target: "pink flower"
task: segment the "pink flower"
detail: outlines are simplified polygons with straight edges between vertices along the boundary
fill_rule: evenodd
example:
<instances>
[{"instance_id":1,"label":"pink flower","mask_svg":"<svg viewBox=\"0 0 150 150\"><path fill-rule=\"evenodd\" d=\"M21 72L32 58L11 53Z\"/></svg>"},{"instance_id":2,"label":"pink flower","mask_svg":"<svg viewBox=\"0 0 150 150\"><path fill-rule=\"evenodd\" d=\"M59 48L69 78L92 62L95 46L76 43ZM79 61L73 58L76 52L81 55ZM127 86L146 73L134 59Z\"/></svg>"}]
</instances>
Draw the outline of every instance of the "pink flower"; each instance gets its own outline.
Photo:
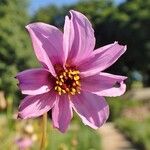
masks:
<instances>
[{"instance_id":1,"label":"pink flower","mask_svg":"<svg viewBox=\"0 0 150 150\"><path fill-rule=\"evenodd\" d=\"M36 55L43 68L32 69L21 72L17 76L20 88L23 94L29 95L23 99L19 108L19 117L23 119L37 117L52 109L52 119L54 127L58 128L61 132L65 132L73 115L73 110L77 113L82 120L84 124L96 129L104 124L109 115L109 107L104 97L102 96L120 96L126 91L126 85L124 84L125 76L114 75L107 73L101 72L116 62L119 57L125 52L126 46L120 45L116 42L97 49L94 52L95 42L94 32L91 24L85 16L79 12L70 10L71 18L67 16L65 17L64 34L56 27L43 23L33 23L26 26L32 40L33 47Z\"/></svg>"},{"instance_id":2,"label":"pink flower","mask_svg":"<svg viewBox=\"0 0 150 150\"><path fill-rule=\"evenodd\" d=\"M19 149L20 150L26 150L31 147L33 143L31 139L27 137L24 137L16 139L15 143L16 143Z\"/></svg>"}]
</instances>

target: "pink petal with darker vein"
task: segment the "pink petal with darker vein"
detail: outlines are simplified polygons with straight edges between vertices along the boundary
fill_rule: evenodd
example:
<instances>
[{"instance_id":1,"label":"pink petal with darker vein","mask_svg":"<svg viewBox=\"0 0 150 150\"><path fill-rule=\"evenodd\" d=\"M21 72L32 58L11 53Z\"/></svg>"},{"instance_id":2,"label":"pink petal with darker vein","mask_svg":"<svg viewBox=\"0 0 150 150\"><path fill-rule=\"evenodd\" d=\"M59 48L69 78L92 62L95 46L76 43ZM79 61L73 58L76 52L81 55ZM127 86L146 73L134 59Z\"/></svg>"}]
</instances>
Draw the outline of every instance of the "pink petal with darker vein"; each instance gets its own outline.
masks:
<instances>
[{"instance_id":1,"label":"pink petal with darker vein","mask_svg":"<svg viewBox=\"0 0 150 150\"><path fill-rule=\"evenodd\" d=\"M69 20L70 19L66 16L64 32L64 47L65 49L68 53L68 61L71 61L72 63L77 65L80 61L88 57L92 54L92 52L95 46L95 42L94 31L91 24L87 18L82 14L79 12L71 10L70 12L71 14L71 19Z\"/></svg>"},{"instance_id":2,"label":"pink petal with darker vein","mask_svg":"<svg viewBox=\"0 0 150 150\"><path fill-rule=\"evenodd\" d=\"M55 71L53 67L54 64L59 63L63 63L63 59L64 55L63 50L63 35L61 31L55 27L44 23L33 23L26 26L26 27L29 32L31 37L34 50L36 55L38 59L43 65L45 67L49 69L53 76L54 75L55 77Z\"/></svg>"},{"instance_id":3,"label":"pink petal with darker vein","mask_svg":"<svg viewBox=\"0 0 150 150\"><path fill-rule=\"evenodd\" d=\"M100 72L102 73L95 75L87 77L86 77L81 80L82 90L92 92L100 96L119 96L123 94L126 90L126 86L124 82L125 78L126 79L128 78L124 76L115 75L107 73Z\"/></svg>"},{"instance_id":4,"label":"pink petal with darker vein","mask_svg":"<svg viewBox=\"0 0 150 150\"><path fill-rule=\"evenodd\" d=\"M75 111L79 116L82 120L84 124L90 126L92 128L96 129L103 125L106 121L108 119L109 113L109 107L105 99L104 98L88 92L81 92L81 94L76 96L73 96L72 98L73 108Z\"/></svg>"},{"instance_id":5,"label":"pink petal with darker vein","mask_svg":"<svg viewBox=\"0 0 150 150\"><path fill-rule=\"evenodd\" d=\"M62 95L56 102L52 110L52 118L54 127L59 129L61 132L65 132L67 129L71 120L73 114L72 113L72 108L70 104L70 100L68 99L68 95L64 95L64 96Z\"/></svg>"},{"instance_id":6,"label":"pink petal with darker vein","mask_svg":"<svg viewBox=\"0 0 150 150\"><path fill-rule=\"evenodd\" d=\"M40 94L48 92L52 88L52 84L49 78L50 76L50 72L45 69L41 68L36 68L38 69L31 69L18 73L16 77L19 81L19 86L23 94L34 95Z\"/></svg>"},{"instance_id":7,"label":"pink petal with darker vein","mask_svg":"<svg viewBox=\"0 0 150 150\"><path fill-rule=\"evenodd\" d=\"M84 76L89 76L99 73L99 72L104 70L111 66L112 64L116 62L121 55L126 51L126 46L119 45L116 41L114 44L111 44L96 50L93 53L94 57L84 63L79 66L80 72L81 70L81 75Z\"/></svg>"},{"instance_id":8,"label":"pink petal with darker vein","mask_svg":"<svg viewBox=\"0 0 150 150\"><path fill-rule=\"evenodd\" d=\"M49 111L53 106L55 102L57 99L57 97L55 93L53 92L49 92L44 94L33 96L28 96L24 98L21 102L20 106L19 107L19 112L18 114L19 118L25 119L29 118L33 118L38 117Z\"/></svg>"}]
</instances>

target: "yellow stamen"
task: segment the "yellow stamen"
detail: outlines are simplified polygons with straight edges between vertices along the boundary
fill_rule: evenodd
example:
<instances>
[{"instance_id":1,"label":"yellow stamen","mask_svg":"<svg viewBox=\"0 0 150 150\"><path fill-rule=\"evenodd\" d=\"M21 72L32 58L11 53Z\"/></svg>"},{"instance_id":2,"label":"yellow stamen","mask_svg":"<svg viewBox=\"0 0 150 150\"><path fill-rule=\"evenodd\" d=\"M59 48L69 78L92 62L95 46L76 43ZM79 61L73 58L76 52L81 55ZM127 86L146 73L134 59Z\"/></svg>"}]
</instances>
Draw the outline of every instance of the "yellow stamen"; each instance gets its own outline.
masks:
<instances>
[{"instance_id":1,"label":"yellow stamen","mask_svg":"<svg viewBox=\"0 0 150 150\"><path fill-rule=\"evenodd\" d=\"M58 76L62 79L63 77L63 75Z\"/></svg>"},{"instance_id":2,"label":"yellow stamen","mask_svg":"<svg viewBox=\"0 0 150 150\"><path fill-rule=\"evenodd\" d=\"M70 76L68 77L72 79L73 78L71 74L67 75Z\"/></svg>"},{"instance_id":3,"label":"yellow stamen","mask_svg":"<svg viewBox=\"0 0 150 150\"><path fill-rule=\"evenodd\" d=\"M62 78L61 81L62 82L64 83L64 80Z\"/></svg>"},{"instance_id":4,"label":"yellow stamen","mask_svg":"<svg viewBox=\"0 0 150 150\"><path fill-rule=\"evenodd\" d=\"M71 95L75 95L75 92L70 92Z\"/></svg>"},{"instance_id":5,"label":"yellow stamen","mask_svg":"<svg viewBox=\"0 0 150 150\"><path fill-rule=\"evenodd\" d=\"M81 78L77 75L75 76L74 77L75 82L76 81L80 79Z\"/></svg>"},{"instance_id":6,"label":"yellow stamen","mask_svg":"<svg viewBox=\"0 0 150 150\"><path fill-rule=\"evenodd\" d=\"M74 88L76 85L75 81L73 84Z\"/></svg>"},{"instance_id":7,"label":"yellow stamen","mask_svg":"<svg viewBox=\"0 0 150 150\"><path fill-rule=\"evenodd\" d=\"M69 88L66 88L66 91L69 92L70 91Z\"/></svg>"},{"instance_id":8,"label":"yellow stamen","mask_svg":"<svg viewBox=\"0 0 150 150\"><path fill-rule=\"evenodd\" d=\"M79 81L76 81L76 85L80 86L81 85Z\"/></svg>"},{"instance_id":9,"label":"yellow stamen","mask_svg":"<svg viewBox=\"0 0 150 150\"><path fill-rule=\"evenodd\" d=\"M65 94L67 92L64 90L61 91Z\"/></svg>"},{"instance_id":10,"label":"yellow stamen","mask_svg":"<svg viewBox=\"0 0 150 150\"><path fill-rule=\"evenodd\" d=\"M66 72L63 72L63 76L66 77Z\"/></svg>"},{"instance_id":11,"label":"yellow stamen","mask_svg":"<svg viewBox=\"0 0 150 150\"><path fill-rule=\"evenodd\" d=\"M54 88L55 90L59 95L66 94L72 95L79 94L80 92L81 87L79 86L81 86L80 82L80 78L79 73L81 73L77 70L69 69L65 69L67 70L63 70L62 72L59 72L59 74L56 78L56 84Z\"/></svg>"},{"instance_id":12,"label":"yellow stamen","mask_svg":"<svg viewBox=\"0 0 150 150\"><path fill-rule=\"evenodd\" d=\"M57 90L58 86L55 86L55 90Z\"/></svg>"},{"instance_id":13,"label":"yellow stamen","mask_svg":"<svg viewBox=\"0 0 150 150\"><path fill-rule=\"evenodd\" d=\"M73 88L70 90L74 93L77 91L75 90L77 89Z\"/></svg>"},{"instance_id":14,"label":"yellow stamen","mask_svg":"<svg viewBox=\"0 0 150 150\"><path fill-rule=\"evenodd\" d=\"M75 74L77 74L81 73L77 70L73 72L77 73Z\"/></svg>"},{"instance_id":15,"label":"yellow stamen","mask_svg":"<svg viewBox=\"0 0 150 150\"><path fill-rule=\"evenodd\" d=\"M57 90L59 91L57 92L61 92L61 87L58 86Z\"/></svg>"},{"instance_id":16,"label":"yellow stamen","mask_svg":"<svg viewBox=\"0 0 150 150\"><path fill-rule=\"evenodd\" d=\"M60 80L59 85L62 85L62 82Z\"/></svg>"}]
</instances>

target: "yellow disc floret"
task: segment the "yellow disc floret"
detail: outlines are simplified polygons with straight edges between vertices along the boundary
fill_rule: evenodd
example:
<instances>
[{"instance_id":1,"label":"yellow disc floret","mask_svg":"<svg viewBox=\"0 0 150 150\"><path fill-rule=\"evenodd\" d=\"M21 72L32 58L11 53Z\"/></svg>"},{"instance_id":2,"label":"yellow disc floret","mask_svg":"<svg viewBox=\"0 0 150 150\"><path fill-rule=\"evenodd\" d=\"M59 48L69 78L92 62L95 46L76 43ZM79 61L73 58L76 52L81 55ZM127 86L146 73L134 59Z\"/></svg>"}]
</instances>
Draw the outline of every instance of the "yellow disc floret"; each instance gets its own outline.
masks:
<instances>
[{"instance_id":1,"label":"yellow disc floret","mask_svg":"<svg viewBox=\"0 0 150 150\"><path fill-rule=\"evenodd\" d=\"M55 87L55 91L60 95L65 94L69 94L73 95L81 93L80 92L81 86L80 82L80 78L79 73L81 73L77 70L69 69L65 69L67 70L64 70L60 73L59 74L56 78Z\"/></svg>"}]
</instances>

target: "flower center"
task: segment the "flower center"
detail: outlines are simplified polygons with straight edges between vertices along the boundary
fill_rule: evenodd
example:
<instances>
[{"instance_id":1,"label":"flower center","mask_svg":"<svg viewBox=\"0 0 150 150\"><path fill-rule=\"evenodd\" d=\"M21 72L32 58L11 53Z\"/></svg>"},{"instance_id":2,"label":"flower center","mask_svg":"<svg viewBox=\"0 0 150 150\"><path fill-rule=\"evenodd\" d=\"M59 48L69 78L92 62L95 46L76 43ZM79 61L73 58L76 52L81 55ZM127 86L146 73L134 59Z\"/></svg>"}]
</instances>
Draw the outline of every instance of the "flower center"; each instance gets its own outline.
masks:
<instances>
[{"instance_id":1,"label":"flower center","mask_svg":"<svg viewBox=\"0 0 150 150\"><path fill-rule=\"evenodd\" d=\"M64 70L63 72L59 73L59 74L56 78L55 87L55 91L60 95L65 94L69 94L73 95L81 93L80 92L81 86L80 82L80 78L79 73L81 73L77 70L69 69Z\"/></svg>"}]
</instances>

